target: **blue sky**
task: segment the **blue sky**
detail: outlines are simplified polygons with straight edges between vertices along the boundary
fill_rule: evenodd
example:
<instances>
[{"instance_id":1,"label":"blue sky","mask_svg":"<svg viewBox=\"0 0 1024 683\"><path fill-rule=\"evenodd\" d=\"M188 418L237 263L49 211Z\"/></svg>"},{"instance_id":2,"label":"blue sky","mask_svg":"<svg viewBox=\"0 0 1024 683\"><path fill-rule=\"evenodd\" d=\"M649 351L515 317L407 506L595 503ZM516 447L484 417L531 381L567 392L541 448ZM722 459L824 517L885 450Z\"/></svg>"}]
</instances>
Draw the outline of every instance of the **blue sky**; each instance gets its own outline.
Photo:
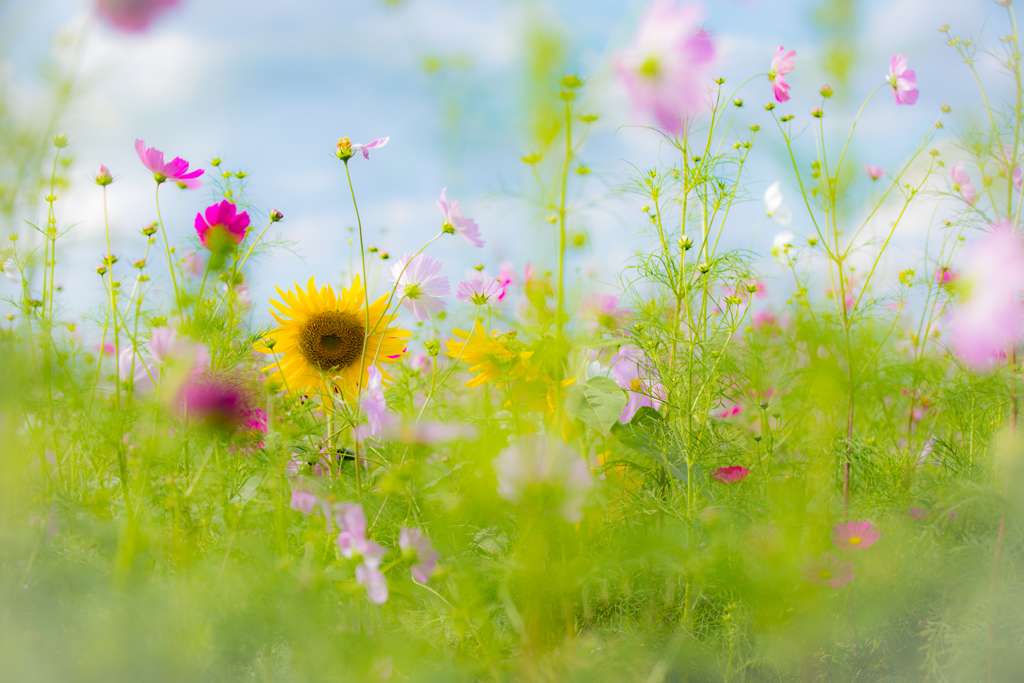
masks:
<instances>
[{"instance_id":1,"label":"blue sky","mask_svg":"<svg viewBox=\"0 0 1024 683\"><path fill-rule=\"evenodd\" d=\"M83 92L62 126L73 142L75 184L58 203L62 223L77 223L63 249L68 297L98 300L98 279L92 272L101 255L102 205L88 174L102 162L118 177L110 189L112 228L125 263L142 255L137 229L154 219L151 181L133 153L134 138L199 164L220 156L229 170L247 170L254 215L276 208L286 215L279 234L295 243L295 254L283 250L259 263L253 277L258 302L296 279L338 280L350 261L349 237L354 220L341 165L331 154L341 134L361 142L389 134L392 142L368 160L354 159L352 167L368 240L396 256L415 248L438 231L440 215L433 204L443 186L479 223L487 246L480 251L450 236L430 247L454 283L468 266L481 262L493 270L501 259L551 266L550 227L509 189L529 186L519 156L532 150L523 121L523 34L529 16L565 37L571 68L589 79L586 104L601 115L581 158L595 170L587 182L606 204L583 217L592 242L572 255L572 267L600 282L612 282L638 241L642 199L612 191L626 182L631 165L649 166L666 156L655 135L627 125L638 123L609 71L609 55L628 41L644 3L620 0L566 0L546 2L407 0L396 5L383 2L185 0L145 34L131 36L92 24L81 65ZM855 140L857 160L894 168L906 160L946 101L957 106L947 126L969 126L978 115L971 78L935 29L943 23L994 35L1006 24L999 7L980 0L871 0L858 8L858 58L848 96L837 97L833 144L840 145L851 112L887 72L889 53L904 52L917 72L921 98L915 107L898 107L882 91L867 108ZM778 44L798 50L792 101L779 108L806 117L826 77L818 67L821 39L810 18L816 1L720 0L706 3L707 25L718 46L717 70L732 84L765 70ZM89 22L88 4L81 0L10 0L0 14L8 71L28 94L34 89L36 66L47 57L67 58L59 36L74 34ZM762 133L749 177L751 201L738 211L725 240L765 255L778 228L765 219L760 197L769 183L781 180L790 205L795 205L793 174L780 164L779 134ZM170 235L186 236L195 213L212 199L209 190L185 193L172 190L162 200ZM771 97L766 78L755 79L743 91L746 122L770 123L760 106ZM910 260L925 227L913 224L897 243ZM432 75L422 67L426 56L457 66ZM762 266L768 276L780 274L766 257ZM807 229L797 217L793 232Z\"/></svg>"}]
</instances>

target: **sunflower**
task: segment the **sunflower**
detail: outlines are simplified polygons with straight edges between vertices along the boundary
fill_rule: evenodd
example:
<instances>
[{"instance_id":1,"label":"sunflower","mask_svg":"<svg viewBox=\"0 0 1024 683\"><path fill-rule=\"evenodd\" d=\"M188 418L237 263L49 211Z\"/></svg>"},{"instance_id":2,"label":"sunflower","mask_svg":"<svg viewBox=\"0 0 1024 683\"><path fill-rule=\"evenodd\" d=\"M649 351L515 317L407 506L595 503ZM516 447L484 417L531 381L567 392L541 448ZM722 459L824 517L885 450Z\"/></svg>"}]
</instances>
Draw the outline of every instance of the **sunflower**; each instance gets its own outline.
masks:
<instances>
[{"instance_id":1,"label":"sunflower","mask_svg":"<svg viewBox=\"0 0 1024 683\"><path fill-rule=\"evenodd\" d=\"M377 366L386 380L391 377L380 365L399 362L406 354L406 342L412 333L391 324L398 314L388 314L387 295L381 297L366 308L364 290L358 275L351 286L337 295L329 284L317 289L311 277L304 291L296 282L294 291L277 290L283 302L270 300L275 309L269 310L280 326L267 334L275 340L272 350L266 343L256 344L256 350L265 353L281 354L278 361L263 369L272 376L280 371L279 379L290 392L304 394L337 393L349 400L355 399L359 385L365 387L369 380L369 368ZM366 357L363 362L364 345Z\"/></svg>"}]
</instances>

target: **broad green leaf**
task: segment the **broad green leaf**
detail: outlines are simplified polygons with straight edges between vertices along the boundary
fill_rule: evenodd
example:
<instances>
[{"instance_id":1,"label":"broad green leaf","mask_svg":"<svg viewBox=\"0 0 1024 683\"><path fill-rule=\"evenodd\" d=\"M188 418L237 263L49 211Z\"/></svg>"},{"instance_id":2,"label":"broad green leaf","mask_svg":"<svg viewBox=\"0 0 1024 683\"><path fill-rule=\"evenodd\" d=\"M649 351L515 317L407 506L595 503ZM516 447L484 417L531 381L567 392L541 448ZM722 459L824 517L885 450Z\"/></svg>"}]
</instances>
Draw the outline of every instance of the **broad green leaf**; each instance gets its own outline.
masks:
<instances>
[{"instance_id":1,"label":"broad green leaf","mask_svg":"<svg viewBox=\"0 0 1024 683\"><path fill-rule=\"evenodd\" d=\"M565 410L570 414L602 434L607 434L616 423L627 401L626 394L613 380L603 377L594 377L585 383L576 383L569 388L565 402Z\"/></svg>"}]
</instances>

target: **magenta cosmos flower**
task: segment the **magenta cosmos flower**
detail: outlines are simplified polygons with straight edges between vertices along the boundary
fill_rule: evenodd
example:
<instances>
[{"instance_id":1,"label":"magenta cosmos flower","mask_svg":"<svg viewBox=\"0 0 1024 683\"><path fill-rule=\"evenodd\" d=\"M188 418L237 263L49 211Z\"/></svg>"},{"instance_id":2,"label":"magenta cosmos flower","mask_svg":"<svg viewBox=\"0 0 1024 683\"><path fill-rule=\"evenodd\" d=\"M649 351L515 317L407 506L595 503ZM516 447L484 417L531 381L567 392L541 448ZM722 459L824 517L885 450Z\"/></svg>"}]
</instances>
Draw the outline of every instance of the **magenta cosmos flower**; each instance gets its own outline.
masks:
<instances>
[{"instance_id":1,"label":"magenta cosmos flower","mask_svg":"<svg viewBox=\"0 0 1024 683\"><path fill-rule=\"evenodd\" d=\"M631 347L622 347L611 359L611 372L618 385L627 391L628 400L620 417L621 423L628 423L640 407L647 406L656 409L661 408L664 389L660 384L657 370L650 365L638 349Z\"/></svg>"},{"instance_id":2,"label":"magenta cosmos flower","mask_svg":"<svg viewBox=\"0 0 1024 683\"><path fill-rule=\"evenodd\" d=\"M126 31L136 32L145 30L159 13L168 9L178 4L179 0L96 0L96 11L98 15L116 28Z\"/></svg>"},{"instance_id":3,"label":"magenta cosmos flower","mask_svg":"<svg viewBox=\"0 0 1024 683\"><path fill-rule=\"evenodd\" d=\"M356 582L365 586L370 600L376 604L384 604L388 598L388 589L386 579L379 569L385 549L366 537L367 524L365 515L360 505L346 503L341 505L335 516L335 521L341 529L336 541L343 556L348 559L359 559L363 560L355 569Z\"/></svg>"},{"instance_id":4,"label":"magenta cosmos flower","mask_svg":"<svg viewBox=\"0 0 1024 683\"><path fill-rule=\"evenodd\" d=\"M871 522L848 522L834 527L832 533L832 542L841 549L853 551L869 547L875 543L881 535L879 530L875 530Z\"/></svg>"},{"instance_id":5,"label":"magenta cosmos flower","mask_svg":"<svg viewBox=\"0 0 1024 683\"><path fill-rule=\"evenodd\" d=\"M456 298L461 301L468 302L478 306L482 306L496 301L503 290L497 280L479 273L479 277L473 277L466 281L459 283L456 288Z\"/></svg>"},{"instance_id":6,"label":"magenta cosmos flower","mask_svg":"<svg viewBox=\"0 0 1024 683\"><path fill-rule=\"evenodd\" d=\"M704 104L706 71L714 57L714 47L706 32L700 28L703 12L698 5L678 5L670 0L655 0L647 8L642 17L632 43L614 56L614 66L629 93L635 111L652 115L665 130L672 133L682 133L686 116Z\"/></svg>"},{"instance_id":7,"label":"magenta cosmos flower","mask_svg":"<svg viewBox=\"0 0 1024 683\"><path fill-rule=\"evenodd\" d=\"M717 469L713 475L713 478L724 483L736 483L744 479L748 475L749 470L741 466L731 466Z\"/></svg>"},{"instance_id":8,"label":"magenta cosmos flower","mask_svg":"<svg viewBox=\"0 0 1024 683\"><path fill-rule=\"evenodd\" d=\"M1003 357L1009 348L1019 342L1024 324L1024 310L1021 305L1020 294L1024 287L1024 244L1014 228L1006 223L995 226L968 254L964 278L970 285L967 297L954 308L947 325L947 330L950 346L957 356L976 369L981 370L989 368L993 362Z\"/></svg>"},{"instance_id":9,"label":"magenta cosmos flower","mask_svg":"<svg viewBox=\"0 0 1024 683\"><path fill-rule=\"evenodd\" d=\"M400 529L399 547L407 557L413 558L415 562L410 569L414 580L421 584L426 584L433 573L440 554L433 547L428 537L418 528L409 529L404 526Z\"/></svg>"},{"instance_id":10,"label":"magenta cosmos flower","mask_svg":"<svg viewBox=\"0 0 1024 683\"><path fill-rule=\"evenodd\" d=\"M908 59L901 54L892 55L890 59L890 71L886 78L892 89L897 104L913 105L918 100L919 92L916 87L916 73L908 68Z\"/></svg>"},{"instance_id":11,"label":"magenta cosmos flower","mask_svg":"<svg viewBox=\"0 0 1024 683\"><path fill-rule=\"evenodd\" d=\"M947 266L944 266L935 271L935 280L937 284L944 285L951 285L960 280L960 273Z\"/></svg>"},{"instance_id":12,"label":"magenta cosmos flower","mask_svg":"<svg viewBox=\"0 0 1024 683\"><path fill-rule=\"evenodd\" d=\"M425 254L411 256L407 254L401 257L391 268L392 282L396 283L402 294L402 304L421 322L444 309L446 304L438 297L449 296L451 291L447 276L440 275L442 263Z\"/></svg>"},{"instance_id":13,"label":"magenta cosmos flower","mask_svg":"<svg viewBox=\"0 0 1024 683\"><path fill-rule=\"evenodd\" d=\"M805 557L800 569L804 579L812 584L837 589L849 583L855 578L853 562L843 562L837 557L830 553L822 553L817 559L809 555Z\"/></svg>"},{"instance_id":14,"label":"magenta cosmos flower","mask_svg":"<svg viewBox=\"0 0 1024 683\"><path fill-rule=\"evenodd\" d=\"M190 173L188 162L176 156L172 161L164 163L164 153L154 148L146 148L143 140L137 139L135 143L135 148L140 159L146 168L150 170L154 175L155 180L159 183L169 180L177 181L181 186L191 189L198 188L202 183L197 179L204 173L203 169L198 169Z\"/></svg>"},{"instance_id":15,"label":"magenta cosmos flower","mask_svg":"<svg viewBox=\"0 0 1024 683\"><path fill-rule=\"evenodd\" d=\"M471 245L480 248L484 246L484 242L480 239L478 226L473 219L463 217L462 210L458 201L453 199L450 203L446 199L446 188L442 188L441 195L437 201L437 205L443 215L442 228L445 232L452 234L457 232Z\"/></svg>"},{"instance_id":16,"label":"magenta cosmos flower","mask_svg":"<svg viewBox=\"0 0 1024 683\"><path fill-rule=\"evenodd\" d=\"M963 163L957 163L952 165L951 170L951 175L954 190L960 192L965 202L969 205L973 206L976 200L977 193L975 188L970 182L970 176L965 169Z\"/></svg>"},{"instance_id":17,"label":"magenta cosmos flower","mask_svg":"<svg viewBox=\"0 0 1024 683\"><path fill-rule=\"evenodd\" d=\"M249 215L244 211L238 212L236 206L227 200L223 200L219 203L209 207L197 215L194 222L196 231L203 246L215 253L225 253L245 239L250 223Z\"/></svg>"},{"instance_id":18,"label":"magenta cosmos flower","mask_svg":"<svg viewBox=\"0 0 1024 683\"><path fill-rule=\"evenodd\" d=\"M864 165L864 169L868 176L873 180L877 180L882 177L885 173L884 168L877 166L867 164Z\"/></svg>"},{"instance_id":19,"label":"magenta cosmos flower","mask_svg":"<svg viewBox=\"0 0 1024 683\"><path fill-rule=\"evenodd\" d=\"M785 81L784 76L795 69L794 60L796 52L792 50L786 54L784 46L779 46L772 60L771 66L768 77L773 86L774 96L778 102L784 102L790 99L789 92L790 88L789 84Z\"/></svg>"}]
</instances>

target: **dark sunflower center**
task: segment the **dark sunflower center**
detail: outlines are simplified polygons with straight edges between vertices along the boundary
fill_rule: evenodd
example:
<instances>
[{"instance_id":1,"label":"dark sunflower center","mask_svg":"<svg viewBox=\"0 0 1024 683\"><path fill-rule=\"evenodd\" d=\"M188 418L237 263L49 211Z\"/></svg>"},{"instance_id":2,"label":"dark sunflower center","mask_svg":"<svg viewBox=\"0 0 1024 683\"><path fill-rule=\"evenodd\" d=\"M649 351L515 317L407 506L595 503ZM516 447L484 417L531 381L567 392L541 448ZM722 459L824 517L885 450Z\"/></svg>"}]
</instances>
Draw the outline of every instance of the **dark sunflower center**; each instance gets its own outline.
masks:
<instances>
[{"instance_id":1,"label":"dark sunflower center","mask_svg":"<svg viewBox=\"0 0 1024 683\"><path fill-rule=\"evenodd\" d=\"M365 333L364 325L353 314L333 311L312 314L301 330L299 336L299 348L307 362L323 371L327 371L346 368L358 360L362 351Z\"/></svg>"}]
</instances>

